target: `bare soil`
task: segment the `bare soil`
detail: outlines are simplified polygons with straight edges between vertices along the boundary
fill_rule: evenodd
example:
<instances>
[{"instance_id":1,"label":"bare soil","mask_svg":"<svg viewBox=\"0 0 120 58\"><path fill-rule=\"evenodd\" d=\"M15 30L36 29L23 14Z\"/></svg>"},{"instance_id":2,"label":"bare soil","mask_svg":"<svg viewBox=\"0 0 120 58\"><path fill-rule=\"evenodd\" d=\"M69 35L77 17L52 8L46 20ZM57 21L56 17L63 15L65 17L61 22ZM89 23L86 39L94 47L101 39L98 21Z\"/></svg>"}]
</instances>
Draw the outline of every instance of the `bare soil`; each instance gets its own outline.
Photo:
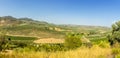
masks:
<instances>
[{"instance_id":1,"label":"bare soil","mask_svg":"<svg viewBox=\"0 0 120 58\"><path fill-rule=\"evenodd\" d=\"M42 38L44 39L39 39L34 41L34 43L64 43L64 39L60 39L50 38Z\"/></svg>"}]
</instances>

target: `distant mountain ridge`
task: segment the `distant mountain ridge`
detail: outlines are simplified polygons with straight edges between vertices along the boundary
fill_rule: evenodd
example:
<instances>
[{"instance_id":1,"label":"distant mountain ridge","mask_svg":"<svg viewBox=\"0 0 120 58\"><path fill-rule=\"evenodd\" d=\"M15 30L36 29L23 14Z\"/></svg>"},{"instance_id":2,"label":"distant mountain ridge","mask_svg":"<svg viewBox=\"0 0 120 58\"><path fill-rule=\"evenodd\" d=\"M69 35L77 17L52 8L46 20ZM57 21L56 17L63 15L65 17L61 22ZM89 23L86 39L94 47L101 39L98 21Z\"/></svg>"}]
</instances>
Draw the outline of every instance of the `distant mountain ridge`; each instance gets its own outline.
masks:
<instances>
[{"instance_id":1,"label":"distant mountain ridge","mask_svg":"<svg viewBox=\"0 0 120 58\"><path fill-rule=\"evenodd\" d=\"M0 17L0 27L1 31L6 30L6 33L9 35L20 35L27 36L31 36L42 37L40 38L47 37L45 38L49 37L53 37L60 38L64 37L64 35L68 32L88 32L90 30L94 30L98 31L100 30L104 31L108 31L111 29L107 27L94 26L90 26L76 25L61 25L51 24L47 22L41 21L37 21L30 18L17 18L10 16L3 16L5 17Z\"/></svg>"}]
</instances>

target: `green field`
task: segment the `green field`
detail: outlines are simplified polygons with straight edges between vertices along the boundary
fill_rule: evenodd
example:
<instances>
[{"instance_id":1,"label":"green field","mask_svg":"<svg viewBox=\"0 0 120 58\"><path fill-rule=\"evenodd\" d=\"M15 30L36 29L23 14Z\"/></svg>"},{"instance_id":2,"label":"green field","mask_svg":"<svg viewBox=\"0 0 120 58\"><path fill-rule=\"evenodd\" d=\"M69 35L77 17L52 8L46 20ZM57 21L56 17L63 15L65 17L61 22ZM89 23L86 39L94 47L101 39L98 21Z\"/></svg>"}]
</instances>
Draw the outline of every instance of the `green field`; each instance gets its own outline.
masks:
<instances>
[{"instance_id":1,"label":"green field","mask_svg":"<svg viewBox=\"0 0 120 58\"><path fill-rule=\"evenodd\" d=\"M10 38L12 40L22 40L20 41L29 40L27 41L32 40L36 40L38 38L32 37L27 37L15 36L8 36L5 38Z\"/></svg>"}]
</instances>

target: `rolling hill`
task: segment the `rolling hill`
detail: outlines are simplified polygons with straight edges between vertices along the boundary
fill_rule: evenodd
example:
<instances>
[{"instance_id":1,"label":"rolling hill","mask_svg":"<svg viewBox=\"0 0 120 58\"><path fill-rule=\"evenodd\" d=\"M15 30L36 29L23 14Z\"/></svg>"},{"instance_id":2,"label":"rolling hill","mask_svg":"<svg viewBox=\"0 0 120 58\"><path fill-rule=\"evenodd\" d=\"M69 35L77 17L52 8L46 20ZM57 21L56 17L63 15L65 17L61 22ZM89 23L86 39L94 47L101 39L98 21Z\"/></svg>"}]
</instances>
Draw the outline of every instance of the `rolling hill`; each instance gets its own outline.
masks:
<instances>
[{"instance_id":1,"label":"rolling hill","mask_svg":"<svg viewBox=\"0 0 120 58\"><path fill-rule=\"evenodd\" d=\"M4 17L0 17L0 32L5 31L7 35L18 36L29 36L33 37L46 38L52 38L50 37L55 38L62 38L64 37L66 33L73 32L78 32L87 33L92 32L101 33L105 33L110 31L110 28L106 27L98 26L93 26L77 25L62 25L52 24L47 22L41 21L37 21L30 18L17 18L10 16L2 16Z\"/></svg>"}]
</instances>

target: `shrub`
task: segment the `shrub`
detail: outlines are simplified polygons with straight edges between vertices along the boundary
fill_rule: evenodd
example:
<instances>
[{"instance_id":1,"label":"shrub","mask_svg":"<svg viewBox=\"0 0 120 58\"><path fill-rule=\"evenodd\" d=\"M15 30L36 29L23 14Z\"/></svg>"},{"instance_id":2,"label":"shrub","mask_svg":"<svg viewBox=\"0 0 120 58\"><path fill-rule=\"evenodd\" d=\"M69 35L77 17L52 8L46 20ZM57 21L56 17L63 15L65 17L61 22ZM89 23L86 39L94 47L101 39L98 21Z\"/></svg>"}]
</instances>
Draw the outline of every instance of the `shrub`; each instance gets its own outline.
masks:
<instances>
[{"instance_id":1,"label":"shrub","mask_svg":"<svg viewBox=\"0 0 120 58\"><path fill-rule=\"evenodd\" d=\"M5 50L8 46L8 41L4 38L6 38L6 34L5 36L4 32L0 32L0 51Z\"/></svg>"},{"instance_id":2,"label":"shrub","mask_svg":"<svg viewBox=\"0 0 120 58\"><path fill-rule=\"evenodd\" d=\"M109 48L110 47L109 43L105 41L101 41L98 45L103 48Z\"/></svg>"},{"instance_id":3,"label":"shrub","mask_svg":"<svg viewBox=\"0 0 120 58\"><path fill-rule=\"evenodd\" d=\"M81 38L83 35L84 34L80 34L78 33L76 34L68 34L66 37L65 42L65 46L69 49L73 49L81 46L82 45Z\"/></svg>"},{"instance_id":4,"label":"shrub","mask_svg":"<svg viewBox=\"0 0 120 58\"><path fill-rule=\"evenodd\" d=\"M112 51L113 54L119 54L120 52L120 48L113 48Z\"/></svg>"}]
</instances>

